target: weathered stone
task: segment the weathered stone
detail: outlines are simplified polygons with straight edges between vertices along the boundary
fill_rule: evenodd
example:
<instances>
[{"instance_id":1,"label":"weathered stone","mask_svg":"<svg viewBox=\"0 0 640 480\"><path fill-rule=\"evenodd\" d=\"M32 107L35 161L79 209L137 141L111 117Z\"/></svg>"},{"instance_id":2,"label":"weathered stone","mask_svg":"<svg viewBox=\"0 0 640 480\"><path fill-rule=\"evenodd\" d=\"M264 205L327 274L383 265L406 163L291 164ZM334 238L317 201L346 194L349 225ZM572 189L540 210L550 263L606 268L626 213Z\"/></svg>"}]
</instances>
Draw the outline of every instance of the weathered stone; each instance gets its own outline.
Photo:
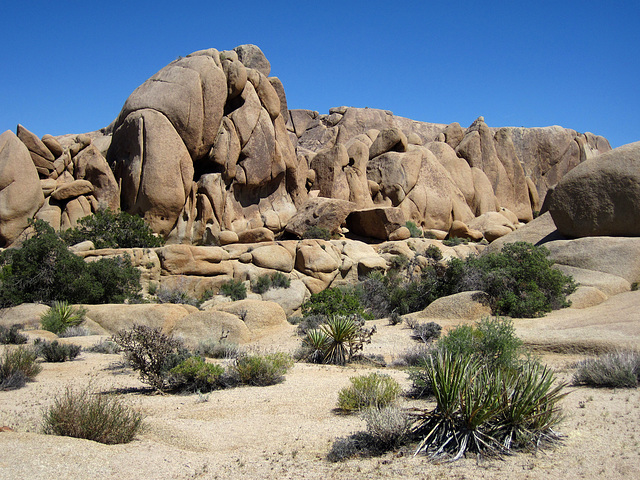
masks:
<instances>
[{"instance_id":1,"label":"weathered stone","mask_svg":"<svg viewBox=\"0 0 640 480\"><path fill-rule=\"evenodd\" d=\"M38 166L49 167L55 159L54 155L38 137L21 125L18 125L17 130L17 136L26 146L34 162Z\"/></svg>"},{"instance_id":2,"label":"weathered stone","mask_svg":"<svg viewBox=\"0 0 640 480\"><path fill-rule=\"evenodd\" d=\"M563 177L555 188L549 204L549 210L560 233L568 237L607 236L640 236L640 212L638 208L640 201L640 141L617 148L581 163Z\"/></svg>"},{"instance_id":3,"label":"weathered stone","mask_svg":"<svg viewBox=\"0 0 640 480\"><path fill-rule=\"evenodd\" d=\"M295 312L299 310L301 306L310 296L310 294L304 283L300 280L292 280L289 288L272 288L262 294L262 300L272 302L279 304L284 310L286 315L290 316Z\"/></svg>"},{"instance_id":4,"label":"weathered stone","mask_svg":"<svg viewBox=\"0 0 640 480\"><path fill-rule=\"evenodd\" d=\"M411 237L411 235L410 231L407 227L403 226L400 227L389 234L389 240L392 241L398 241L405 240Z\"/></svg>"},{"instance_id":5,"label":"weathered stone","mask_svg":"<svg viewBox=\"0 0 640 480\"><path fill-rule=\"evenodd\" d=\"M453 222L448 234L450 238L463 238L468 239L474 241L480 241L483 237L483 233L477 230L471 229L464 223L457 220Z\"/></svg>"},{"instance_id":6,"label":"weathered stone","mask_svg":"<svg viewBox=\"0 0 640 480\"><path fill-rule=\"evenodd\" d=\"M56 200L61 201L75 198L80 196L94 193L93 185L88 180L76 180L70 183L66 183L58 187L51 195L52 198Z\"/></svg>"},{"instance_id":7,"label":"weathered stone","mask_svg":"<svg viewBox=\"0 0 640 480\"><path fill-rule=\"evenodd\" d=\"M238 242L238 234L232 231L221 231L218 237L218 238L220 245L224 245L233 244Z\"/></svg>"},{"instance_id":8,"label":"weathered stone","mask_svg":"<svg viewBox=\"0 0 640 480\"><path fill-rule=\"evenodd\" d=\"M169 245L156 250L161 263L163 270L172 275L197 275L201 276L232 275L233 271L232 266L223 261L229 259L229 253L220 247L201 247L186 245Z\"/></svg>"},{"instance_id":9,"label":"weathered stone","mask_svg":"<svg viewBox=\"0 0 640 480\"><path fill-rule=\"evenodd\" d=\"M64 150L63 148L56 138L48 134L47 134L42 137L42 142L52 154L54 158L58 158L62 155Z\"/></svg>"},{"instance_id":10,"label":"weathered stone","mask_svg":"<svg viewBox=\"0 0 640 480\"><path fill-rule=\"evenodd\" d=\"M226 341L241 344L247 343L252 340L252 333L245 323L238 315L222 311L208 309L207 311L192 313L179 319L175 324L171 331L174 336L178 336L183 339L188 346L193 348L198 346L198 344L204 340L218 340L224 336Z\"/></svg>"},{"instance_id":11,"label":"weathered stone","mask_svg":"<svg viewBox=\"0 0 640 480\"><path fill-rule=\"evenodd\" d=\"M252 340L257 339L266 334L270 334L289 327L285 313L281 306L273 302L265 302L257 300L243 300L219 305L213 308L216 310L231 313L241 318L251 333Z\"/></svg>"},{"instance_id":12,"label":"weathered stone","mask_svg":"<svg viewBox=\"0 0 640 480\"><path fill-rule=\"evenodd\" d=\"M75 158L75 167L74 171L76 179L89 181L93 187L92 193L98 202L99 208L103 209L118 210L120 206L119 189L118 184L106 160L95 146L90 145L81 152Z\"/></svg>"},{"instance_id":13,"label":"weathered stone","mask_svg":"<svg viewBox=\"0 0 640 480\"><path fill-rule=\"evenodd\" d=\"M0 135L0 247L8 246L17 238L28 225L28 222L44 203L44 199L37 170L32 161L28 150L18 137L9 130Z\"/></svg>"},{"instance_id":14,"label":"weathered stone","mask_svg":"<svg viewBox=\"0 0 640 480\"><path fill-rule=\"evenodd\" d=\"M343 200L318 197L306 201L294 216L290 219L286 225L285 230L290 233L302 238L307 230L312 227L316 227L325 229L330 233L336 233L344 222L348 214L357 208L354 203Z\"/></svg>"},{"instance_id":15,"label":"weathered stone","mask_svg":"<svg viewBox=\"0 0 640 480\"><path fill-rule=\"evenodd\" d=\"M350 213L347 219L347 226L350 232L362 236L384 240L388 240L390 234L399 228L405 225L406 221L404 215L400 209L392 207L378 207L370 209L358 210Z\"/></svg>"},{"instance_id":16,"label":"weathered stone","mask_svg":"<svg viewBox=\"0 0 640 480\"><path fill-rule=\"evenodd\" d=\"M238 59L247 67L255 69L267 77L269 76L271 68L270 63L267 59L264 54L258 46L250 44L240 45L233 49L237 54Z\"/></svg>"},{"instance_id":17,"label":"weathered stone","mask_svg":"<svg viewBox=\"0 0 640 480\"><path fill-rule=\"evenodd\" d=\"M342 200L349 200L350 194L349 184L344 169L349 163L349 156L344 145L340 144L335 146L321 151L316 154L311 161L310 166L316 173L316 179L313 190L319 190L319 196L324 197Z\"/></svg>"},{"instance_id":18,"label":"weathered stone","mask_svg":"<svg viewBox=\"0 0 640 480\"><path fill-rule=\"evenodd\" d=\"M392 127L381 131L372 144L369 150L369 159L374 158L386 152L392 151L403 152L407 151L408 142L406 137L400 129L396 127Z\"/></svg>"},{"instance_id":19,"label":"weathered stone","mask_svg":"<svg viewBox=\"0 0 640 480\"><path fill-rule=\"evenodd\" d=\"M288 273L292 271L294 266L294 260L287 249L278 245L269 245L256 248L251 251L253 263L257 266L264 268L281 271Z\"/></svg>"},{"instance_id":20,"label":"weathered stone","mask_svg":"<svg viewBox=\"0 0 640 480\"><path fill-rule=\"evenodd\" d=\"M478 320L491 315L491 309L489 306L489 297L485 292L477 291L467 291L440 298L433 302L422 311L417 314L417 318L438 318L453 319Z\"/></svg>"},{"instance_id":21,"label":"weathered stone","mask_svg":"<svg viewBox=\"0 0 640 480\"><path fill-rule=\"evenodd\" d=\"M274 233L270 230L263 227L248 230L238 233L238 242L243 243L250 243L271 242L275 240Z\"/></svg>"},{"instance_id":22,"label":"weathered stone","mask_svg":"<svg viewBox=\"0 0 640 480\"><path fill-rule=\"evenodd\" d=\"M87 318L95 322L109 333L114 334L123 329L129 329L135 325L144 325L153 328L160 328L166 333L170 334L181 319L193 312L194 307L170 304L136 304L132 305L120 304L107 304L105 305L85 305Z\"/></svg>"},{"instance_id":23,"label":"weathered stone","mask_svg":"<svg viewBox=\"0 0 640 480\"><path fill-rule=\"evenodd\" d=\"M515 226L503 215L497 212L487 212L471 221L468 225L470 229L480 231L489 242L508 234L515 230Z\"/></svg>"}]
</instances>

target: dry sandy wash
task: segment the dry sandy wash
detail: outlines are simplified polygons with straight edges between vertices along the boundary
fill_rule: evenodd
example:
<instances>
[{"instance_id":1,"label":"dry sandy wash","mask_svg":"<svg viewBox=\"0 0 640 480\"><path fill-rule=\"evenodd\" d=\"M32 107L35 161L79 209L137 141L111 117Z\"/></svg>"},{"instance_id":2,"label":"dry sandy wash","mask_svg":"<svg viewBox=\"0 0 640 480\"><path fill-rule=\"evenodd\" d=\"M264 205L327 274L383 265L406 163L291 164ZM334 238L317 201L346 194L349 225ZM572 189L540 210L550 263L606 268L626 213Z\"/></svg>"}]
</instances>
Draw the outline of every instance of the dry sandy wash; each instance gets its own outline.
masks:
<instances>
[{"instance_id":1,"label":"dry sandy wash","mask_svg":"<svg viewBox=\"0 0 640 480\"><path fill-rule=\"evenodd\" d=\"M537 454L518 454L499 460L464 459L452 464L433 465L422 456L413 457L409 448L380 457L329 463L325 458L334 440L365 428L358 416L337 415L334 411L338 391L350 382L348 377L372 371L374 367L295 364L283 383L267 387L245 387L213 392L204 398L197 395L161 395L145 393L136 374L118 366L120 356L83 352L76 360L60 364L44 363L42 373L24 388L0 393L0 426L9 425L15 432L0 432L0 480L99 479L143 478L148 479L336 479L340 478L493 479L640 479L640 391L568 387L571 392L562 403L566 417L559 430L565 435L564 444ZM632 292L614 297L596 308L556 312L541 320L515 320L519 334L528 341L555 353L542 353L544 361L554 368L560 380L571 381L572 363L584 357L576 351L640 345L640 292ZM81 387L90 383L100 392L120 392L121 397L145 413L145 429L131 444L108 446L85 440L42 435L39 431L42 412L67 385ZM408 329L377 320L378 332L364 352L383 355L390 361L412 345ZM286 338L268 339L252 349L293 350L299 342L293 329ZM401 369L378 368L409 387L408 375ZM100 337L80 337L71 340L89 347ZM404 406L426 407L426 402L402 399ZM451 321L440 321L447 328Z\"/></svg>"}]
</instances>

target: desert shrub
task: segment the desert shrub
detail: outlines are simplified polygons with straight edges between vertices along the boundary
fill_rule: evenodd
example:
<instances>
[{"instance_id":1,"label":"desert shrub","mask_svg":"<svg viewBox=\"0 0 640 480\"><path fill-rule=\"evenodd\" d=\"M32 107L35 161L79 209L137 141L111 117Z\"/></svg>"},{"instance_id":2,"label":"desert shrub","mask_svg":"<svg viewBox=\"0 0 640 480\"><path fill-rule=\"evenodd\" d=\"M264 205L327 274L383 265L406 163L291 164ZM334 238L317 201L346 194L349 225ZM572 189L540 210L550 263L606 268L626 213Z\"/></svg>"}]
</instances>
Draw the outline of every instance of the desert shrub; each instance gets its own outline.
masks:
<instances>
[{"instance_id":1,"label":"desert shrub","mask_svg":"<svg viewBox=\"0 0 640 480\"><path fill-rule=\"evenodd\" d=\"M139 372L142 381L161 391L168 387L167 378L169 370L187 358L189 354L178 339L165 335L159 328L153 328L142 325L134 325L131 329L118 331L111 339L122 348L125 359L134 370Z\"/></svg>"},{"instance_id":2,"label":"desert shrub","mask_svg":"<svg viewBox=\"0 0 640 480\"><path fill-rule=\"evenodd\" d=\"M133 266L128 258L105 258L92 262L87 262L70 252L67 247L50 225L40 219L32 223L34 234L25 240L20 248L8 249L0 253L0 306L4 307L27 303L37 302L50 304L54 301L66 301L77 304L118 303L136 295L140 289L140 272Z\"/></svg>"},{"instance_id":3,"label":"desert shrub","mask_svg":"<svg viewBox=\"0 0 640 480\"><path fill-rule=\"evenodd\" d=\"M0 359L0 391L23 387L26 382L34 379L37 374L41 371L42 367L36 362L37 356L32 348L22 346L12 349L6 348Z\"/></svg>"},{"instance_id":4,"label":"desert shrub","mask_svg":"<svg viewBox=\"0 0 640 480\"><path fill-rule=\"evenodd\" d=\"M83 336L87 336L92 335L88 328L81 325L79 326L73 326L67 328L62 332L57 335L61 338L78 337Z\"/></svg>"},{"instance_id":5,"label":"desert shrub","mask_svg":"<svg viewBox=\"0 0 640 480\"><path fill-rule=\"evenodd\" d=\"M396 363L401 366L406 366L413 367L423 365L427 361L431 354L431 348L422 342L421 344L415 345L409 348L401 355L399 359Z\"/></svg>"},{"instance_id":6,"label":"desert shrub","mask_svg":"<svg viewBox=\"0 0 640 480\"><path fill-rule=\"evenodd\" d=\"M18 330L22 328L22 325L15 324L7 328L7 327L0 325L0 344L5 345L13 344L14 345L18 345L27 343L28 339L26 335L21 334Z\"/></svg>"},{"instance_id":7,"label":"desert shrub","mask_svg":"<svg viewBox=\"0 0 640 480\"><path fill-rule=\"evenodd\" d=\"M452 259L447 270L446 279L450 293L473 290L482 290L489 295L493 314L515 317L533 317L540 316L552 310L568 306L566 297L575 290L576 286L572 279L558 270L551 268L554 263L547 258L548 252L546 248L523 242L516 242L504 246L501 252L469 257L463 261L456 259Z\"/></svg>"},{"instance_id":8,"label":"desert shrub","mask_svg":"<svg viewBox=\"0 0 640 480\"><path fill-rule=\"evenodd\" d=\"M149 295L156 295L156 294L158 291L159 287L158 283L154 282L149 282L148 287L148 291Z\"/></svg>"},{"instance_id":9,"label":"desert shrub","mask_svg":"<svg viewBox=\"0 0 640 480\"><path fill-rule=\"evenodd\" d=\"M339 365L344 365L361 354L365 343L370 343L370 338L376 331L375 327L366 328L364 320L356 315L348 316L335 316L328 318L315 329L308 330L302 344L306 349L306 355L301 355L314 363L327 363Z\"/></svg>"},{"instance_id":10,"label":"desert shrub","mask_svg":"<svg viewBox=\"0 0 640 480\"><path fill-rule=\"evenodd\" d=\"M316 315L332 316L336 315L340 316L359 315L365 318L369 318L371 314L367 314L360 302L360 298L357 292L351 288L341 288L335 287L326 289L316 294L312 294L308 301L302 304L301 308L303 316Z\"/></svg>"},{"instance_id":11,"label":"desert shrub","mask_svg":"<svg viewBox=\"0 0 640 480\"><path fill-rule=\"evenodd\" d=\"M400 271L408 267L409 262L409 258L403 254L393 255L389 261L389 266L390 270Z\"/></svg>"},{"instance_id":12,"label":"desert shrub","mask_svg":"<svg viewBox=\"0 0 640 480\"><path fill-rule=\"evenodd\" d=\"M269 290L272 286L272 280L270 274L265 274L258 277L255 282L252 283L251 288L254 293L260 294L264 293Z\"/></svg>"},{"instance_id":13,"label":"desert shrub","mask_svg":"<svg viewBox=\"0 0 640 480\"><path fill-rule=\"evenodd\" d=\"M77 226L61 233L61 237L67 244L72 245L88 240L92 241L96 248L131 248L135 247L150 248L159 247L164 244L164 240L160 237L154 235L150 227L141 217L123 212L113 212L109 210L100 210L91 215L80 219Z\"/></svg>"},{"instance_id":14,"label":"desert shrub","mask_svg":"<svg viewBox=\"0 0 640 480\"><path fill-rule=\"evenodd\" d=\"M331 233L328 229L321 227L315 226L311 226L304 232L303 237L305 239L314 239L331 240Z\"/></svg>"},{"instance_id":15,"label":"desert shrub","mask_svg":"<svg viewBox=\"0 0 640 480\"><path fill-rule=\"evenodd\" d=\"M230 381L244 385L263 386L273 385L282 381L284 375L294 364L293 358L288 354L279 352L262 355L254 354L247 354L237 357L229 368Z\"/></svg>"},{"instance_id":16,"label":"desert shrub","mask_svg":"<svg viewBox=\"0 0 640 480\"><path fill-rule=\"evenodd\" d=\"M205 357L222 359L229 358L235 358L241 354L242 350L237 344L222 339L220 340L209 339L199 342L199 343L195 350L195 354Z\"/></svg>"},{"instance_id":17,"label":"desert shrub","mask_svg":"<svg viewBox=\"0 0 640 480\"><path fill-rule=\"evenodd\" d=\"M360 282L358 290L360 301L367 312L371 314L373 318L381 318L388 317L392 311L389 295L389 282L385 275L379 272L372 272Z\"/></svg>"},{"instance_id":18,"label":"desert shrub","mask_svg":"<svg viewBox=\"0 0 640 480\"><path fill-rule=\"evenodd\" d=\"M392 311L389 317L389 324L393 326L401 324L403 320L399 313L394 311L393 313Z\"/></svg>"},{"instance_id":19,"label":"desert shrub","mask_svg":"<svg viewBox=\"0 0 640 480\"><path fill-rule=\"evenodd\" d=\"M190 296L187 292L182 289L178 288L171 288L163 286L157 290L156 295L157 298L160 303L185 304L194 306L198 306L199 302L198 300Z\"/></svg>"},{"instance_id":20,"label":"desert shrub","mask_svg":"<svg viewBox=\"0 0 640 480\"><path fill-rule=\"evenodd\" d=\"M564 384L555 385L555 378L550 370L535 362L525 362L514 368L494 368L472 356L457 356L449 351L440 351L431 357L426 369L428 380L432 387L436 404L436 408L426 413L419 419L414 431L424 437L416 452L425 452L433 459L449 456L453 462L469 452L479 455L499 455L514 450L537 448L545 442L557 440L558 436L553 429L561 419L559 402L566 394L562 392Z\"/></svg>"},{"instance_id":21,"label":"desert shrub","mask_svg":"<svg viewBox=\"0 0 640 480\"><path fill-rule=\"evenodd\" d=\"M442 252L436 245L431 245L426 249L425 254L425 256L430 259L435 261L436 262L440 261L443 257Z\"/></svg>"},{"instance_id":22,"label":"desert shrub","mask_svg":"<svg viewBox=\"0 0 640 480\"><path fill-rule=\"evenodd\" d=\"M78 345L60 343L55 340L51 342L46 340L36 339L34 346L37 355L43 358L45 362L64 362L68 360L72 360L80 354L82 348Z\"/></svg>"},{"instance_id":23,"label":"desert shrub","mask_svg":"<svg viewBox=\"0 0 640 480\"><path fill-rule=\"evenodd\" d=\"M327 460L330 462L338 462L347 460L356 457L365 457L373 455L371 447L373 443L372 438L365 432L358 432L347 437L339 438L334 441L330 450L327 455Z\"/></svg>"},{"instance_id":24,"label":"desert shrub","mask_svg":"<svg viewBox=\"0 0 640 480\"><path fill-rule=\"evenodd\" d=\"M301 336L305 336L308 331L319 328L320 325L326 322L328 316L322 315L310 315L302 317L293 317L291 320L296 322L297 328L297 334Z\"/></svg>"},{"instance_id":25,"label":"desert shrub","mask_svg":"<svg viewBox=\"0 0 640 480\"><path fill-rule=\"evenodd\" d=\"M69 328L78 326L84 321L84 317L87 309L74 307L65 301L54 301L53 304L47 312L41 315L40 323L43 330L46 330L56 334L60 334L64 332Z\"/></svg>"},{"instance_id":26,"label":"desert shrub","mask_svg":"<svg viewBox=\"0 0 640 480\"><path fill-rule=\"evenodd\" d=\"M451 237L442 241L443 245L447 246L452 247L459 245L468 244L469 240L464 238L456 237Z\"/></svg>"},{"instance_id":27,"label":"desert shrub","mask_svg":"<svg viewBox=\"0 0 640 480\"><path fill-rule=\"evenodd\" d=\"M410 417L399 407L392 403L380 408L373 408L365 409L361 415L365 421L367 426L366 430L371 438L371 442L375 446L376 450L383 451L390 449L395 448L409 438L412 422Z\"/></svg>"},{"instance_id":28,"label":"desert shrub","mask_svg":"<svg viewBox=\"0 0 640 480\"><path fill-rule=\"evenodd\" d=\"M85 351L94 353L111 354L118 354L121 352L121 348L118 344L111 340L107 340L105 339L85 349Z\"/></svg>"},{"instance_id":29,"label":"desert shrub","mask_svg":"<svg viewBox=\"0 0 640 480\"><path fill-rule=\"evenodd\" d=\"M414 326L412 330L412 337L416 339L420 340L425 343L429 343L439 338L441 334L442 328L440 325L434 322L429 322L425 323L420 323Z\"/></svg>"},{"instance_id":30,"label":"desert shrub","mask_svg":"<svg viewBox=\"0 0 640 480\"><path fill-rule=\"evenodd\" d=\"M221 294L229 297L235 301L245 299L247 295L246 288L243 282L239 280L231 280L221 285L220 290Z\"/></svg>"},{"instance_id":31,"label":"desert shrub","mask_svg":"<svg viewBox=\"0 0 640 480\"><path fill-rule=\"evenodd\" d=\"M423 236L423 232L422 231L416 224L416 223L411 221L407 221L404 226L409 230L411 238L419 238Z\"/></svg>"},{"instance_id":32,"label":"desert shrub","mask_svg":"<svg viewBox=\"0 0 640 480\"><path fill-rule=\"evenodd\" d=\"M103 395L86 390L75 391L68 387L63 394L55 398L52 406L43 414L42 429L43 433L53 435L66 436L91 440L106 444L128 443L134 438L143 423L141 414L123 403L116 396Z\"/></svg>"},{"instance_id":33,"label":"desert shrub","mask_svg":"<svg viewBox=\"0 0 640 480\"><path fill-rule=\"evenodd\" d=\"M280 272L274 272L271 276L271 287L276 289L279 288L288 288L291 286L291 282L289 278Z\"/></svg>"},{"instance_id":34,"label":"desert shrub","mask_svg":"<svg viewBox=\"0 0 640 480\"><path fill-rule=\"evenodd\" d=\"M170 370L170 377L169 382L174 389L178 389L205 392L217 389L222 387L221 378L224 372L224 368L222 366L205 362L204 358L199 356L193 356L186 359Z\"/></svg>"},{"instance_id":35,"label":"desert shrub","mask_svg":"<svg viewBox=\"0 0 640 480\"><path fill-rule=\"evenodd\" d=\"M401 392L401 388L397 381L387 375L374 373L357 377L350 377L351 385L340 390L338 394L338 408L344 411L349 412L359 411L368 408L382 408L396 401Z\"/></svg>"},{"instance_id":36,"label":"desert shrub","mask_svg":"<svg viewBox=\"0 0 640 480\"><path fill-rule=\"evenodd\" d=\"M596 387L623 388L636 388L640 381L640 353L636 351L621 351L623 352L610 353L594 358L582 360L576 365L577 369L573 377L573 383L576 385L584 385Z\"/></svg>"}]
</instances>

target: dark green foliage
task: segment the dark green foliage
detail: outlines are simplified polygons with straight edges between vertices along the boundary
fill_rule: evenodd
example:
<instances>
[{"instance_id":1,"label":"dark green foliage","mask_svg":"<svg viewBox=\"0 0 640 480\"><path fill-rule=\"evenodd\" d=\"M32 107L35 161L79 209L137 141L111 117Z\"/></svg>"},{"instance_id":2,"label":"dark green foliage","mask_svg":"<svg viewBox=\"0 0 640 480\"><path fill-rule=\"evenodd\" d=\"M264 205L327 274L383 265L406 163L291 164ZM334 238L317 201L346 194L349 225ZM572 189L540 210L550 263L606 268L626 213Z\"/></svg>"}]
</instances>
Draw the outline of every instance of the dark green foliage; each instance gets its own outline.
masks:
<instances>
[{"instance_id":1,"label":"dark green foliage","mask_svg":"<svg viewBox=\"0 0 640 480\"><path fill-rule=\"evenodd\" d=\"M544 443L557 440L558 436L553 429L561 419L559 402L566 394L562 392L564 384L555 385L555 378L550 370L535 362L525 362L514 368L494 368L472 356L458 356L444 349L431 357L425 369L436 403L435 409L424 414L415 427L414 432L424 437L416 452L424 452L434 459L450 456L451 462L470 452L479 455L499 455L507 453L511 450L536 449Z\"/></svg>"},{"instance_id":2,"label":"dark green foliage","mask_svg":"<svg viewBox=\"0 0 640 480\"><path fill-rule=\"evenodd\" d=\"M37 355L43 358L45 362L64 362L68 360L72 360L80 354L81 348L79 345L60 343L56 340L50 342L46 340L36 339L34 346Z\"/></svg>"},{"instance_id":3,"label":"dark green foliage","mask_svg":"<svg viewBox=\"0 0 640 480\"><path fill-rule=\"evenodd\" d=\"M279 352L264 355L248 354L239 356L229 368L229 376L228 381L245 385L260 386L266 386L275 384L281 382L285 373L292 367L294 363L293 359L289 354Z\"/></svg>"},{"instance_id":4,"label":"dark green foliage","mask_svg":"<svg viewBox=\"0 0 640 480\"><path fill-rule=\"evenodd\" d=\"M425 254L425 256L430 259L434 260L436 262L440 261L443 257L442 252L436 245L431 245L426 249Z\"/></svg>"},{"instance_id":5,"label":"dark green foliage","mask_svg":"<svg viewBox=\"0 0 640 480\"><path fill-rule=\"evenodd\" d=\"M97 249L106 248L132 248L136 247L147 248L161 247L165 240L154 235L148 224L140 216L132 215L122 211L115 213L109 210L100 210L94 214L80 219L77 227L64 231L61 235L62 239L69 245L76 244L88 240L92 241Z\"/></svg>"},{"instance_id":6,"label":"dark green foliage","mask_svg":"<svg viewBox=\"0 0 640 480\"><path fill-rule=\"evenodd\" d=\"M53 304L48 311L41 316L41 326L43 330L46 330L56 334L60 334L67 330L68 328L78 326L84 321L84 316L86 313L86 309L74 307L65 301L58 302L54 300Z\"/></svg>"},{"instance_id":7,"label":"dark green foliage","mask_svg":"<svg viewBox=\"0 0 640 480\"><path fill-rule=\"evenodd\" d=\"M117 444L131 442L142 425L142 415L123 403L114 396L105 395L91 392L87 389L75 391L68 387L62 395L55 398L53 405L44 413L43 422L43 433L53 435L66 436L91 440L106 444Z\"/></svg>"},{"instance_id":8,"label":"dark green foliage","mask_svg":"<svg viewBox=\"0 0 640 480\"><path fill-rule=\"evenodd\" d=\"M419 238L423 236L423 232L422 231L415 223L411 221L407 221L405 225L405 227L409 230L411 238Z\"/></svg>"},{"instance_id":9,"label":"dark green foliage","mask_svg":"<svg viewBox=\"0 0 640 480\"><path fill-rule=\"evenodd\" d=\"M231 280L223 284L220 288L220 293L231 298L232 300L236 301L240 300L245 299L247 294L245 285L242 281L238 280Z\"/></svg>"},{"instance_id":10,"label":"dark green foliage","mask_svg":"<svg viewBox=\"0 0 640 480\"><path fill-rule=\"evenodd\" d=\"M425 323L421 323L414 326L412 330L412 337L416 339L420 340L425 343L429 343L439 338L441 334L442 328L440 325L434 322L429 322Z\"/></svg>"},{"instance_id":11,"label":"dark green foliage","mask_svg":"<svg viewBox=\"0 0 640 480\"><path fill-rule=\"evenodd\" d=\"M258 294L262 294L269 290L272 286L271 276L267 274L258 277L255 282L252 283L251 288L253 292Z\"/></svg>"},{"instance_id":12,"label":"dark green foliage","mask_svg":"<svg viewBox=\"0 0 640 480\"><path fill-rule=\"evenodd\" d=\"M303 342L303 349L299 356L314 363L327 363L339 365L345 365L361 354L364 344L371 342L371 337L376 331L375 327L366 328L364 320L356 315L350 316L335 316L327 318L315 329L307 330Z\"/></svg>"},{"instance_id":13,"label":"dark green foliage","mask_svg":"<svg viewBox=\"0 0 640 480\"><path fill-rule=\"evenodd\" d=\"M4 307L35 302L48 303L64 300L74 304L118 303L127 298L135 297L140 289L140 274L127 258L102 259L88 263L68 250L66 245L46 222L37 219L33 224L35 234L26 240L20 248L8 249L0 254L0 306Z\"/></svg>"},{"instance_id":14,"label":"dark green foliage","mask_svg":"<svg viewBox=\"0 0 640 480\"><path fill-rule=\"evenodd\" d=\"M350 378L351 385L340 390L338 394L338 402L337 407L346 412L351 412L363 410L369 408L382 408L396 401L401 392L401 387L397 381L385 374L379 374L375 372L371 374Z\"/></svg>"},{"instance_id":15,"label":"dark green foliage","mask_svg":"<svg viewBox=\"0 0 640 480\"><path fill-rule=\"evenodd\" d=\"M280 272L274 272L271 276L271 284L272 288L289 288L291 284L290 279Z\"/></svg>"},{"instance_id":16,"label":"dark green foliage","mask_svg":"<svg viewBox=\"0 0 640 480\"><path fill-rule=\"evenodd\" d=\"M316 226L312 226L305 231L303 235L303 239L314 239L331 240L331 233L328 229Z\"/></svg>"},{"instance_id":17,"label":"dark green foliage","mask_svg":"<svg viewBox=\"0 0 640 480\"><path fill-rule=\"evenodd\" d=\"M622 352L610 353L595 358L583 360L577 364L577 369L573 377L573 383L576 385L584 385L596 387L621 388L636 388L640 382L640 354L636 351L624 351Z\"/></svg>"},{"instance_id":18,"label":"dark green foliage","mask_svg":"<svg viewBox=\"0 0 640 480\"><path fill-rule=\"evenodd\" d=\"M32 381L42 368L36 361L37 355L32 348L20 346L16 348L6 348L3 354L0 358L0 391L23 387L26 381Z\"/></svg>"},{"instance_id":19,"label":"dark green foliage","mask_svg":"<svg viewBox=\"0 0 640 480\"><path fill-rule=\"evenodd\" d=\"M188 358L170 370L170 377L169 382L174 389L206 392L217 389L222 388L221 378L224 373L224 369L222 366L205 362L204 358L197 356L193 356Z\"/></svg>"},{"instance_id":20,"label":"dark green foliage","mask_svg":"<svg viewBox=\"0 0 640 480\"><path fill-rule=\"evenodd\" d=\"M159 328L152 328L142 325L135 325L129 330L122 330L113 336L112 340L122 348L125 358L133 370L139 371L142 381L161 391L168 389L168 371L190 356L179 340L166 335Z\"/></svg>"},{"instance_id":21,"label":"dark green foliage","mask_svg":"<svg viewBox=\"0 0 640 480\"><path fill-rule=\"evenodd\" d=\"M8 328L0 324L0 344L5 345L13 344L14 345L18 345L27 343L28 337L22 334L18 331L23 325L15 324Z\"/></svg>"},{"instance_id":22,"label":"dark green foliage","mask_svg":"<svg viewBox=\"0 0 640 480\"><path fill-rule=\"evenodd\" d=\"M354 289L336 287L323 290L324 291L312 295L301 307L303 316L316 315L332 316L336 315L341 316L358 315L366 318L370 318L370 314L365 313L364 309L360 302L360 297Z\"/></svg>"},{"instance_id":23,"label":"dark green foliage","mask_svg":"<svg viewBox=\"0 0 640 480\"><path fill-rule=\"evenodd\" d=\"M551 268L553 262L547 258L548 250L525 242L517 242L503 246L502 252L468 257L465 261L451 260L445 277L451 293L473 290L482 290L490 296L492 309L495 314L516 317L533 317L540 316L552 310L568 306L566 296L573 292L576 286L572 279L558 270Z\"/></svg>"},{"instance_id":24,"label":"dark green foliage","mask_svg":"<svg viewBox=\"0 0 640 480\"><path fill-rule=\"evenodd\" d=\"M453 247L458 245L467 244L469 243L469 240L464 238L454 237L452 237L447 239L443 240L443 244L446 246Z\"/></svg>"}]
</instances>

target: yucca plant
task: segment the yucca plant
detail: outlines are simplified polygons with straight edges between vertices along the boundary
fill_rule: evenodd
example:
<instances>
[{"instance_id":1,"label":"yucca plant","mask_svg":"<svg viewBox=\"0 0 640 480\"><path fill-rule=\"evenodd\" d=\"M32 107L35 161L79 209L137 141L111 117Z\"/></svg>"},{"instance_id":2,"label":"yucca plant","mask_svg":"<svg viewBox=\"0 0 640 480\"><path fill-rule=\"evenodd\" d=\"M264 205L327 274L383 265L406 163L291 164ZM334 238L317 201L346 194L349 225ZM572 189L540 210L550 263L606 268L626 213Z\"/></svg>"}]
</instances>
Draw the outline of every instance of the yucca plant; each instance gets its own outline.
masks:
<instances>
[{"instance_id":1,"label":"yucca plant","mask_svg":"<svg viewBox=\"0 0 640 480\"><path fill-rule=\"evenodd\" d=\"M68 328L80 325L84 321L85 309L81 307L77 308L71 305L66 301L54 301L50 309L41 316L41 325L43 329L51 332L57 334L63 333Z\"/></svg>"},{"instance_id":2,"label":"yucca plant","mask_svg":"<svg viewBox=\"0 0 640 480\"><path fill-rule=\"evenodd\" d=\"M326 345L323 349L324 353L324 362L340 365L345 365L351 358L351 345L356 336L357 328L354 318L342 316L335 316L326 321L328 322L320 326L320 331L326 335L327 339Z\"/></svg>"},{"instance_id":3,"label":"yucca plant","mask_svg":"<svg viewBox=\"0 0 640 480\"><path fill-rule=\"evenodd\" d=\"M318 329L313 329L306 332L306 335L303 341L304 346L309 352L306 356L307 360L313 363L323 363L325 356L325 350L329 341L327 334L323 331Z\"/></svg>"}]
</instances>

